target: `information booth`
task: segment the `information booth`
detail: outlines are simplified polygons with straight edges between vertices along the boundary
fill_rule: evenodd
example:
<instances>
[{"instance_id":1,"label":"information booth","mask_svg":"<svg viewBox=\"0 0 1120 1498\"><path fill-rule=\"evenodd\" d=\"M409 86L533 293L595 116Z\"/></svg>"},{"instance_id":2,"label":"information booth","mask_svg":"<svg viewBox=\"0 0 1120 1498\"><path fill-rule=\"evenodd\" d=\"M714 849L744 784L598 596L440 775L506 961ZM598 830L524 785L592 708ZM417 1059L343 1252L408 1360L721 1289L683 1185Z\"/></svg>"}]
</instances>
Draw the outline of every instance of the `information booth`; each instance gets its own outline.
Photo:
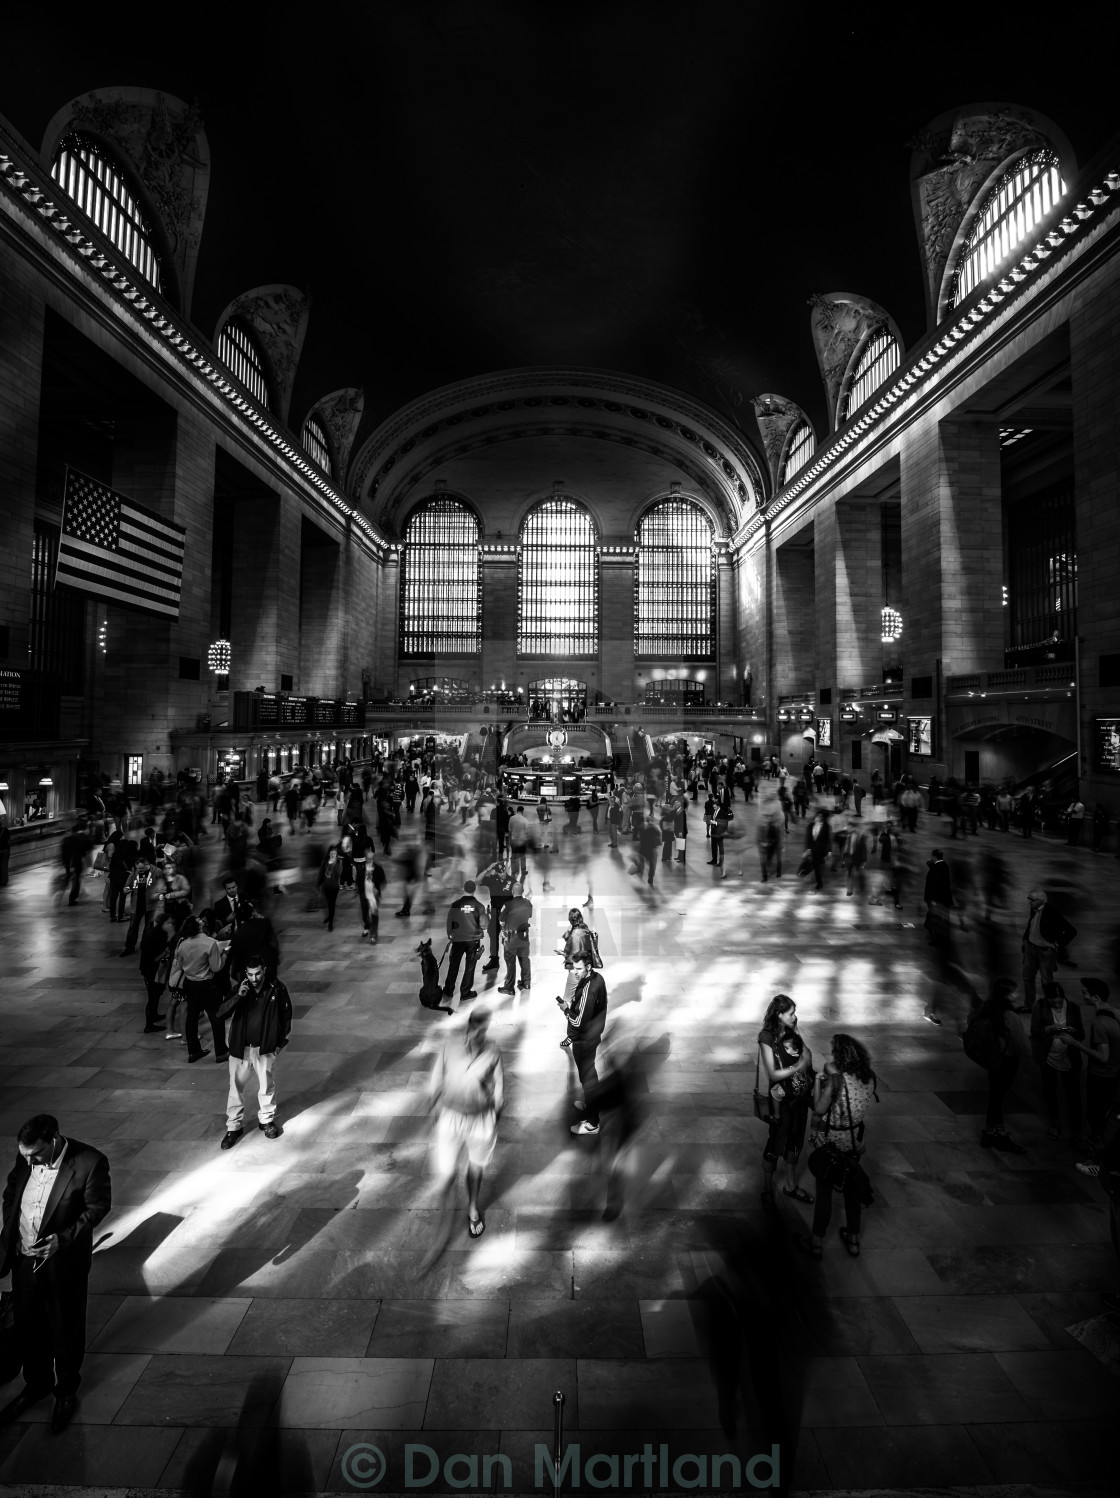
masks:
<instances>
[{"instance_id":1,"label":"information booth","mask_svg":"<svg viewBox=\"0 0 1120 1498\"><path fill-rule=\"evenodd\" d=\"M586 805L594 788L602 799L609 795L614 783L610 737L601 727L584 723L567 727L537 723L521 724L507 734L504 749L506 756L516 762L502 766L501 778L502 788L510 798L530 805L541 800L562 802L577 794Z\"/></svg>"}]
</instances>

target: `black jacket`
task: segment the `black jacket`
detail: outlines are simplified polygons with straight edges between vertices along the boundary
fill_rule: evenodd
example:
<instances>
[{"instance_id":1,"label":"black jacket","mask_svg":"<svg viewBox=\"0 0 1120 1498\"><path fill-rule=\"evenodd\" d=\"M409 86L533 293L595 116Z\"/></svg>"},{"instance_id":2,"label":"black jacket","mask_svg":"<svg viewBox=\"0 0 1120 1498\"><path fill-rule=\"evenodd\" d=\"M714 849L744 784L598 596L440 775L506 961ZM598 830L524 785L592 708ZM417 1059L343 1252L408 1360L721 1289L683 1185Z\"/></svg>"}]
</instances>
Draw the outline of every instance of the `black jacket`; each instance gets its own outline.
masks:
<instances>
[{"instance_id":1,"label":"black jacket","mask_svg":"<svg viewBox=\"0 0 1120 1498\"><path fill-rule=\"evenodd\" d=\"M274 978L279 962L279 950L278 941L270 921L267 917L256 914L242 922L233 932L229 952L229 971L232 977L239 977L251 961L255 959L261 962L270 978Z\"/></svg>"},{"instance_id":2,"label":"black jacket","mask_svg":"<svg viewBox=\"0 0 1120 1498\"><path fill-rule=\"evenodd\" d=\"M944 859L931 864L928 869L925 882L923 898L927 904L937 904L948 907L953 905L951 873L948 863Z\"/></svg>"},{"instance_id":3,"label":"black jacket","mask_svg":"<svg viewBox=\"0 0 1120 1498\"><path fill-rule=\"evenodd\" d=\"M290 1037L293 1016L291 999L286 987L280 980L267 978L260 992L265 1007L263 1016L259 1049L262 1055L277 1053L286 1046ZM251 992L238 1001L230 1016L227 1041L229 1053L240 1060L244 1059L246 1046L247 1012L256 1000L256 995Z\"/></svg>"},{"instance_id":4,"label":"black jacket","mask_svg":"<svg viewBox=\"0 0 1120 1498\"><path fill-rule=\"evenodd\" d=\"M605 983L599 972L591 971L586 980L576 984L569 1006L567 1031L568 1037L574 1041L597 1042L602 1039L608 1003Z\"/></svg>"},{"instance_id":5,"label":"black jacket","mask_svg":"<svg viewBox=\"0 0 1120 1498\"><path fill-rule=\"evenodd\" d=\"M1041 907L1041 918L1039 926L1039 934L1047 945L1060 949L1065 947L1076 938L1077 931L1053 905L1046 903ZM1033 915L1029 918L1023 933L1022 942L1027 941Z\"/></svg>"},{"instance_id":6,"label":"black jacket","mask_svg":"<svg viewBox=\"0 0 1120 1498\"><path fill-rule=\"evenodd\" d=\"M47 1201L39 1232L41 1238L56 1234L59 1241L58 1251L39 1272L52 1275L55 1279L88 1275L92 1256L93 1230L108 1213L112 1204L109 1164L102 1152L77 1140L70 1139L53 1188ZM22 1196L32 1168L18 1151L16 1162L8 1177L3 1197L3 1224L0 1233L0 1278L10 1272L19 1248L19 1219Z\"/></svg>"}]
</instances>

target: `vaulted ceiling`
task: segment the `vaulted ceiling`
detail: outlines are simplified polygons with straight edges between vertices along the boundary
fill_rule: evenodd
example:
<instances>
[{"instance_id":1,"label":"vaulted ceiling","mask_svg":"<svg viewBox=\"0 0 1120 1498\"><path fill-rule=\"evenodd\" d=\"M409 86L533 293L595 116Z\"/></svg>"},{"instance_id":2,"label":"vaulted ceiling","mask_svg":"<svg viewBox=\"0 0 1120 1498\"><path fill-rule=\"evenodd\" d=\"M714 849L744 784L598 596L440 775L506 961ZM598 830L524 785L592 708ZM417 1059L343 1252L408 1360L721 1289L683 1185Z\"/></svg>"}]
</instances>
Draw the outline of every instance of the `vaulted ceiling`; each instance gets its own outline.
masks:
<instances>
[{"instance_id":1,"label":"vaulted ceiling","mask_svg":"<svg viewBox=\"0 0 1120 1498\"><path fill-rule=\"evenodd\" d=\"M1027 13L970 40L968 13L904 21L902 7L880 19L867 7L807 12L718 0L693 8L658 0L531 5L467 0L404 0L388 6L227 8L216 31L206 7L156 45L143 25L133 33L106 14L63 28L43 11L6 24L6 51L21 64L5 71L0 110L37 148L48 120L66 100L97 87L137 83L199 104L212 158L209 196L194 288L193 321L209 335L221 310L248 288L275 283L308 289L313 303L290 409L293 425L328 391L363 386L367 396L359 443L394 411L437 387L498 370L540 365L609 369L676 388L711 407L761 452L750 396L777 391L800 404L823 430L825 401L810 337L808 297L843 287L879 302L911 343L925 331L925 311L908 182L909 145L928 120L961 102L1003 99L1038 108L1064 128L1083 162L1114 130L1110 90L1085 86L1081 65L1115 54L1119 25L1114 13L1050 13L1043 34Z\"/></svg>"}]
</instances>

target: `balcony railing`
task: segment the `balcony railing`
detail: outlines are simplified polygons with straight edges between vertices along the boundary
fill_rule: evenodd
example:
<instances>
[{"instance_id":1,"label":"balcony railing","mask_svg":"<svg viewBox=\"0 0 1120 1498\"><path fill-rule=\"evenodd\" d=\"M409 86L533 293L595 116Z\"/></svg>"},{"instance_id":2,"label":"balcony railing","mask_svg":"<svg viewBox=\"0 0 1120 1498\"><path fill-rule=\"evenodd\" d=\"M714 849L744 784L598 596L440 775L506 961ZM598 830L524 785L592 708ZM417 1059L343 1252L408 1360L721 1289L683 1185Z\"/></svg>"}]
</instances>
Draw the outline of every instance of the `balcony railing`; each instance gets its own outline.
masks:
<instances>
[{"instance_id":1,"label":"balcony railing","mask_svg":"<svg viewBox=\"0 0 1120 1498\"><path fill-rule=\"evenodd\" d=\"M979 692L1006 692L1045 688L1073 688L1075 679L1074 668L1070 662L948 676L945 684L947 695L963 695Z\"/></svg>"}]
</instances>

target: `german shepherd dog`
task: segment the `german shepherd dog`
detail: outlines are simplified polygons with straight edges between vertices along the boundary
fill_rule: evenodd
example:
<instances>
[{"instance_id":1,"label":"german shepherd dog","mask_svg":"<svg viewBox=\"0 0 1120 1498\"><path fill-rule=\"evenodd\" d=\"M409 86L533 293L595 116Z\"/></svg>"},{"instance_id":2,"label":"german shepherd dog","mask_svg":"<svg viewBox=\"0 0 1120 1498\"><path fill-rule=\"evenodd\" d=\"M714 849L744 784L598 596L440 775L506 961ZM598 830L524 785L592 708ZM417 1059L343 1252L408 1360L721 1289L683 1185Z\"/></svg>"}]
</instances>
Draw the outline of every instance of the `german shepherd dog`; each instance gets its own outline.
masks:
<instances>
[{"instance_id":1,"label":"german shepherd dog","mask_svg":"<svg viewBox=\"0 0 1120 1498\"><path fill-rule=\"evenodd\" d=\"M446 1008L439 977L439 964L433 954L430 939L422 940L416 950L421 960L422 978L422 986L419 992L419 1001L425 1007L433 1009Z\"/></svg>"}]
</instances>

